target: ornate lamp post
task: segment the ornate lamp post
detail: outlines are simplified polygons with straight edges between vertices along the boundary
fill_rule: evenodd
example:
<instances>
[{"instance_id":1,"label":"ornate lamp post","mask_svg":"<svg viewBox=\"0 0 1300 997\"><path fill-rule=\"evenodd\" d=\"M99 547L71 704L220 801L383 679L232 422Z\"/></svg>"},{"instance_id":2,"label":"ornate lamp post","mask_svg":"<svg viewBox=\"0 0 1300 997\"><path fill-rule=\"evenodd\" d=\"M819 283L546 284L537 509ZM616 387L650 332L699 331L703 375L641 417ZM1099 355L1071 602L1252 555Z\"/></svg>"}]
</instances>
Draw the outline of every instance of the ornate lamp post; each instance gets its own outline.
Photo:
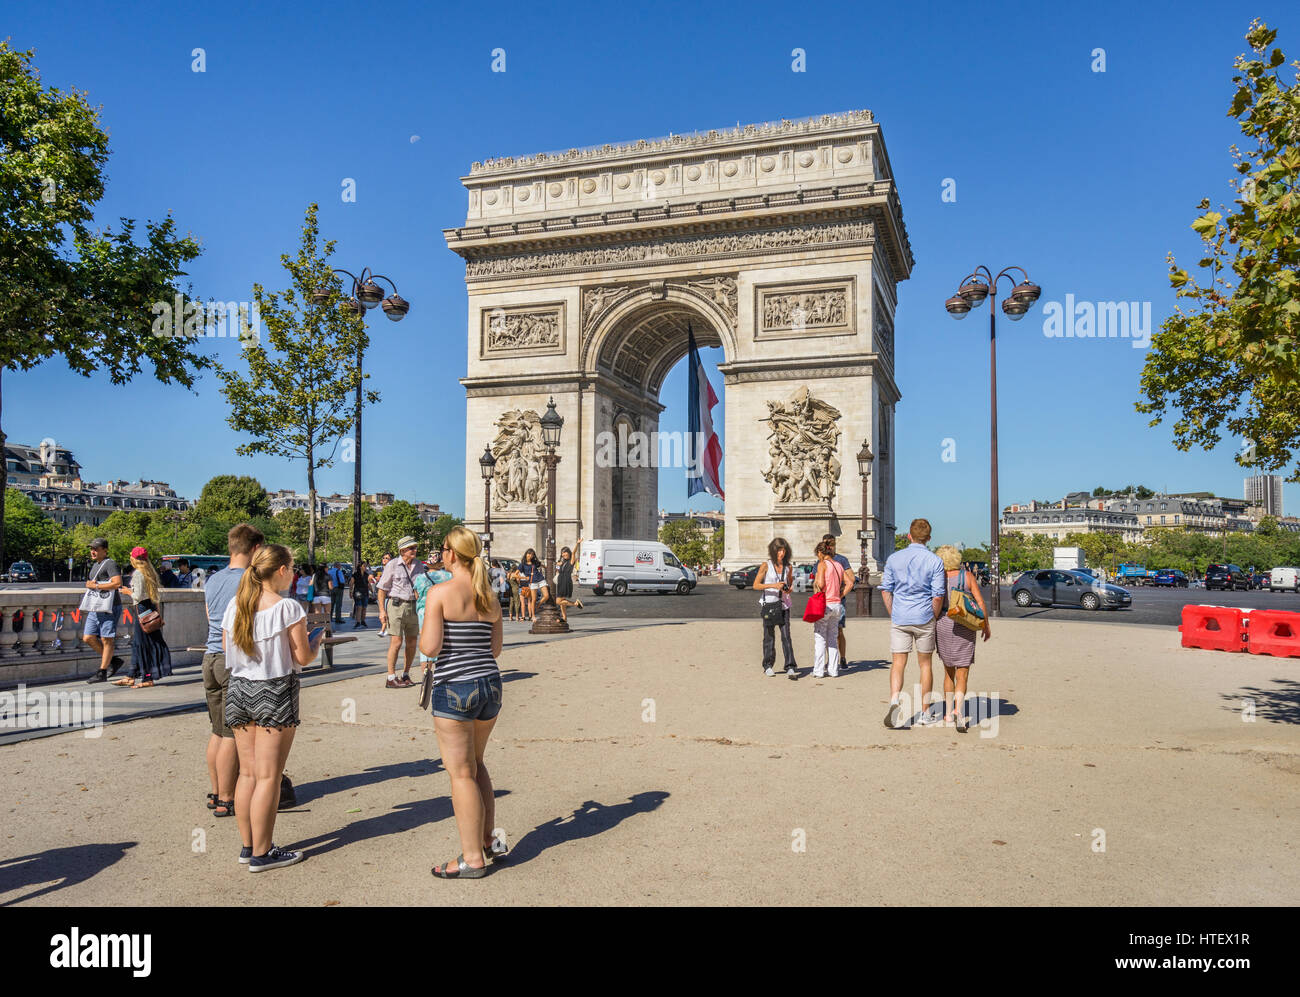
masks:
<instances>
[{"instance_id":1,"label":"ornate lamp post","mask_svg":"<svg viewBox=\"0 0 1300 997\"><path fill-rule=\"evenodd\" d=\"M557 453L564 419L557 413L553 397L549 400L547 410L540 420L542 434L546 452L543 456L547 477L545 565L545 570L548 588L548 598L537 610L535 621L529 633L540 634L569 632L569 627L559 616L555 592L556 470L559 459Z\"/></svg>"},{"instance_id":2,"label":"ornate lamp post","mask_svg":"<svg viewBox=\"0 0 1300 997\"><path fill-rule=\"evenodd\" d=\"M945 301L946 310L956 319L962 319L988 297L990 325L990 419L991 453L990 480L991 484L990 509L991 535L990 544L991 614L1000 617L999 527L996 362L996 329L994 303L994 292L1004 275L1013 286L1009 296L1002 301L1001 309L1010 321L1020 321L1041 295L1041 288L1029 281L1026 271L1018 266L1007 267L994 276L989 268L982 265L963 279L956 295ZM1019 271L1023 279L1017 285L1011 272Z\"/></svg>"},{"instance_id":3,"label":"ornate lamp post","mask_svg":"<svg viewBox=\"0 0 1300 997\"><path fill-rule=\"evenodd\" d=\"M864 439L861 449L856 456L862 485L861 524L858 534L861 552L860 569L857 602L857 613L861 615L864 611L869 617L873 610L873 591L870 585L870 577L868 559L869 546L874 537L874 532L869 528L870 522L868 509L869 483L871 468L874 458L869 446L869 441Z\"/></svg>"},{"instance_id":4,"label":"ornate lamp post","mask_svg":"<svg viewBox=\"0 0 1300 997\"><path fill-rule=\"evenodd\" d=\"M362 270L360 277L340 268L333 268L332 273L348 276L352 281L351 296L342 305L362 320L366 311L380 304L385 315L393 322L401 321L409 311L410 304L397 293L396 285L386 276L375 274L367 268ZM353 522L353 569L361 563L361 503L362 407L362 376L364 339L358 344L357 359L357 381L355 405ZM315 304L321 305L329 301L335 292L333 288L326 287L315 290L312 296ZM393 293L384 298L383 289L375 280L383 280L392 287Z\"/></svg>"},{"instance_id":5,"label":"ornate lamp post","mask_svg":"<svg viewBox=\"0 0 1300 997\"><path fill-rule=\"evenodd\" d=\"M492 453L490 445L486 445L484 453L481 457L479 463L484 484L484 520L483 553L490 566L490 550L492 537L490 523L490 488L497 460Z\"/></svg>"}]
</instances>

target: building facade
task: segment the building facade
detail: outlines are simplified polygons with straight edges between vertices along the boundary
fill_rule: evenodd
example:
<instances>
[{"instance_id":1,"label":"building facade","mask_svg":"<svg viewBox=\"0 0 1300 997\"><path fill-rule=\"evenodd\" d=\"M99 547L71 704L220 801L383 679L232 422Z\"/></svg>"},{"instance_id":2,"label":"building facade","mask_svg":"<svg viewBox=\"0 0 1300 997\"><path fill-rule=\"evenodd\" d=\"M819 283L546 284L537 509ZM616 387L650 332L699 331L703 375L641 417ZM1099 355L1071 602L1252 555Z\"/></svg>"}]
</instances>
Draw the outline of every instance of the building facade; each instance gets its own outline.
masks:
<instances>
[{"instance_id":1,"label":"building facade","mask_svg":"<svg viewBox=\"0 0 1300 997\"><path fill-rule=\"evenodd\" d=\"M1278 517L1283 516L1283 479L1281 475L1269 474L1262 474L1244 478L1244 499L1250 506L1259 508L1263 514Z\"/></svg>"}]
</instances>

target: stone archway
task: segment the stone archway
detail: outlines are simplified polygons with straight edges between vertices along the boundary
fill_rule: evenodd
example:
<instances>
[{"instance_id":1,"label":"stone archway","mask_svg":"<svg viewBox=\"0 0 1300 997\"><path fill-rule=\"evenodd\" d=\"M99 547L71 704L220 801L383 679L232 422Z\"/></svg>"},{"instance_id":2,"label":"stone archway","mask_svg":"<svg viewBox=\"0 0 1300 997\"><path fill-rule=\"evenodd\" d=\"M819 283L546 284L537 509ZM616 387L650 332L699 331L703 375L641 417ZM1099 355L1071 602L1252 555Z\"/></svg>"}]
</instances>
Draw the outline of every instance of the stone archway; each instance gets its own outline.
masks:
<instances>
[{"instance_id":1,"label":"stone archway","mask_svg":"<svg viewBox=\"0 0 1300 997\"><path fill-rule=\"evenodd\" d=\"M658 396L665 376L687 351L687 324L700 344L724 350L725 413L713 412L725 425L726 567L759 561L772 534L785 534L803 560L823 532L843 533L853 550L863 497L854 456L865 438L879 458L865 504L877 537L869 552L878 562L893 548L883 524L893 521L892 413L899 396L893 378L896 282L909 276L912 259L884 144L869 111L477 164L463 180L469 196L466 226L444 231L449 247L465 259L469 309L466 476L468 523L483 501L477 461L486 443L499 458L492 523L495 553L513 557L536 537L537 421L551 396L565 421L558 476L557 546L582 536L655 536L658 476L653 466L602 466L598 450L602 433L655 432L664 404Z\"/></svg>"}]
</instances>

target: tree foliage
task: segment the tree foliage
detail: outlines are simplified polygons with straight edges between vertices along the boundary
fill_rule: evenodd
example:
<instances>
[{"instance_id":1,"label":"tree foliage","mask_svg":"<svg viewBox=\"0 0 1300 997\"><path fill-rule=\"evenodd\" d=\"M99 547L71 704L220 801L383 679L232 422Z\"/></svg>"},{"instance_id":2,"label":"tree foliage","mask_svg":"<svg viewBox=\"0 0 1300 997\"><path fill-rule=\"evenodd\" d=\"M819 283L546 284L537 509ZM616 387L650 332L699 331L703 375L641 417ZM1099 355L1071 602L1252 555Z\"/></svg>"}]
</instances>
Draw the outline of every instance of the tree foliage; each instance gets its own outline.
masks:
<instances>
[{"instance_id":1,"label":"tree foliage","mask_svg":"<svg viewBox=\"0 0 1300 997\"><path fill-rule=\"evenodd\" d=\"M194 516L201 520L216 520L233 524L250 520L267 518L271 515L267 492L257 479L246 475L237 476L228 474L215 476L205 484L193 510Z\"/></svg>"},{"instance_id":2,"label":"tree foliage","mask_svg":"<svg viewBox=\"0 0 1300 997\"><path fill-rule=\"evenodd\" d=\"M234 429L252 438L238 447L240 455L268 455L306 462L309 495L307 557L314 560L317 511L316 470L333 465L342 436L352 428L355 414L353 401L358 382L356 358L369 344L363 321L340 303L338 280L328 263L335 246L334 240L320 241L317 218L318 206L313 202L307 210L297 257L282 254L280 263L291 276L291 286L280 293L268 293L259 282L252 288L266 343L255 341L246 318L243 323L244 355L248 376L219 366L218 372L231 413L227 420ZM327 290L332 293L322 304L315 303L313 293ZM377 392L367 391L363 399L371 404L380 398Z\"/></svg>"},{"instance_id":3,"label":"tree foliage","mask_svg":"<svg viewBox=\"0 0 1300 997\"><path fill-rule=\"evenodd\" d=\"M1174 443L1181 450L1216 447L1225 431L1254 444L1236 455L1239 465L1289 471L1288 481L1300 480L1300 328L1300 113L1300 65L1292 61L1289 83L1279 70L1287 60L1279 48L1269 49L1278 34L1256 19L1245 36L1254 57L1239 55L1234 64L1236 88L1227 115L1237 120L1249 149L1231 149L1240 180L1233 182L1236 210L1210 211L1210 199L1202 199L1193 227L1203 242L1203 255L1197 265L1207 273L1198 280L1169 256L1169 279L1180 304L1153 338L1141 378L1143 397L1136 410L1154 416L1150 425L1158 425L1172 408L1180 414L1173 425Z\"/></svg>"},{"instance_id":4,"label":"tree foliage","mask_svg":"<svg viewBox=\"0 0 1300 997\"><path fill-rule=\"evenodd\" d=\"M700 526L693 518L668 520L659 530L659 540L666 545L683 564L688 565L704 564L711 561L709 545Z\"/></svg>"}]
</instances>

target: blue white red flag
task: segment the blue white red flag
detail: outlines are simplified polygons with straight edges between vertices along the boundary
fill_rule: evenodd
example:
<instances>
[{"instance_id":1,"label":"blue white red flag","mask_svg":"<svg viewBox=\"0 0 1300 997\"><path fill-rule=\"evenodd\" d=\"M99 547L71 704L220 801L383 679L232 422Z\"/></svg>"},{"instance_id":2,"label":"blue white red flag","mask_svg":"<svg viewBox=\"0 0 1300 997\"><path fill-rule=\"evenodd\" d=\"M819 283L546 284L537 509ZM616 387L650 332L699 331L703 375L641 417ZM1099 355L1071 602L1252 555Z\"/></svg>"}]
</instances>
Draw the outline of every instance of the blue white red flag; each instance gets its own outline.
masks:
<instances>
[{"instance_id":1,"label":"blue white red flag","mask_svg":"<svg viewBox=\"0 0 1300 997\"><path fill-rule=\"evenodd\" d=\"M701 491L725 500L721 484L720 470L723 453L719 439L713 427L711 412L718 400L707 378L692 329L688 323L689 346L687 471L688 485L688 497Z\"/></svg>"}]
</instances>

